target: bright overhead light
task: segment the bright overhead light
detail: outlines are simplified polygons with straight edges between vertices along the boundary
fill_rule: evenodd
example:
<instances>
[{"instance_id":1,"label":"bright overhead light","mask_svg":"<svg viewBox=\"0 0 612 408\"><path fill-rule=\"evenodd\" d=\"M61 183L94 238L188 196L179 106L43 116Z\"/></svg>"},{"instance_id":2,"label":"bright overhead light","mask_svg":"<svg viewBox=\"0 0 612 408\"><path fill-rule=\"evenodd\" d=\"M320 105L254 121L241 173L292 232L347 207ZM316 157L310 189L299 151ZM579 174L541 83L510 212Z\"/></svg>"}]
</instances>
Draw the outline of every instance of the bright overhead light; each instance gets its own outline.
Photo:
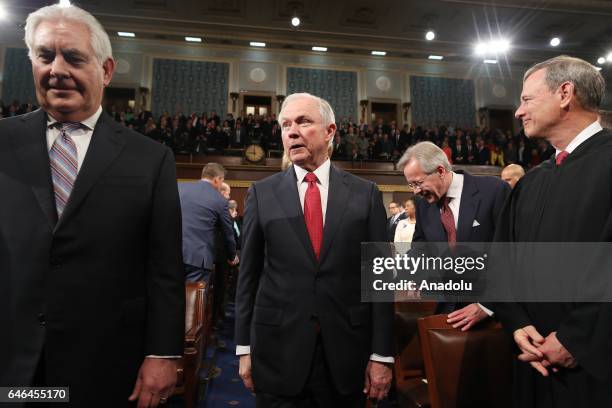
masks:
<instances>
[{"instance_id":1,"label":"bright overhead light","mask_svg":"<svg viewBox=\"0 0 612 408\"><path fill-rule=\"evenodd\" d=\"M5 5L0 4L0 20L1 20L5 19L8 15L8 14L4 6Z\"/></svg>"},{"instance_id":2,"label":"bright overhead light","mask_svg":"<svg viewBox=\"0 0 612 408\"><path fill-rule=\"evenodd\" d=\"M475 45L474 50L476 54L481 56L490 55L494 55L506 53L510 48L510 42L507 40L502 39L498 40L494 40L489 42L481 42Z\"/></svg>"},{"instance_id":3,"label":"bright overhead light","mask_svg":"<svg viewBox=\"0 0 612 408\"><path fill-rule=\"evenodd\" d=\"M202 38L200 37L194 37L186 36L185 39L185 41L190 42L195 42L200 43L202 42Z\"/></svg>"},{"instance_id":4,"label":"bright overhead light","mask_svg":"<svg viewBox=\"0 0 612 408\"><path fill-rule=\"evenodd\" d=\"M327 47L313 46L312 49L314 51L326 52L327 51Z\"/></svg>"},{"instance_id":5,"label":"bright overhead light","mask_svg":"<svg viewBox=\"0 0 612 408\"><path fill-rule=\"evenodd\" d=\"M296 16L292 18L291 21L292 26L297 27L301 24L301 21L299 17Z\"/></svg>"},{"instance_id":6,"label":"bright overhead light","mask_svg":"<svg viewBox=\"0 0 612 408\"><path fill-rule=\"evenodd\" d=\"M428 59L433 60L443 60L443 56L435 55L429 55Z\"/></svg>"},{"instance_id":7,"label":"bright overhead light","mask_svg":"<svg viewBox=\"0 0 612 408\"><path fill-rule=\"evenodd\" d=\"M550 45L554 47L556 47L560 45L561 41L558 37L555 37L550 40Z\"/></svg>"},{"instance_id":8,"label":"bright overhead light","mask_svg":"<svg viewBox=\"0 0 612 408\"><path fill-rule=\"evenodd\" d=\"M131 38L135 37L135 33L131 32L117 32L118 36L123 37L131 37Z\"/></svg>"},{"instance_id":9,"label":"bright overhead light","mask_svg":"<svg viewBox=\"0 0 612 408\"><path fill-rule=\"evenodd\" d=\"M487 45L484 43L479 43L475 45L474 49L476 54L478 55L482 55L486 54L487 50Z\"/></svg>"},{"instance_id":10,"label":"bright overhead light","mask_svg":"<svg viewBox=\"0 0 612 408\"><path fill-rule=\"evenodd\" d=\"M384 56L386 55L386 51L371 51L372 56L373 55L380 56Z\"/></svg>"},{"instance_id":11,"label":"bright overhead light","mask_svg":"<svg viewBox=\"0 0 612 408\"><path fill-rule=\"evenodd\" d=\"M485 59L483 62L487 64L497 64L498 61L493 59Z\"/></svg>"},{"instance_id":12,"label":"bright overhead light","mask_svg":"<svg viewBox=\"0 0 612 408\"><path fill-rule=\"evenodd\" d=\"M602 67L594 67L599 71L603 70L602 69Z\"/></svg>"},{"instance_id":13,"label":"bright overhead light","mask_svg":"<svg viewBox=\"0 0 612 408\"><path fill-rule=\"evenodd\" d=\"M597 63L600 64L604 64L606 62L606 58L602 57L600 57L597 59Z\"/></svg>"},{"instance_id":14,"label":"bright overhead light","mask_svg":"<svg viewBox=\"0 0 612 408\"><path fill-rule=\"evenodd\" d=\"M612 52L608 54L606 58L608 62L612 62Z\"/></svg>"},{"instance_id":15,"label":"bright overhead light","mask_svg":"<svg viewBox=\"0 0 612 408\"><path fill-rule=\"evenodd\" d=\"M58 4L61 7L70 7L71 5L70 1L68 0L60 0Z\"/></svg>"},{"instance_id":16,"label":"bright overhead light","mask_svg":"<svg viewBox=\"0 0 612 408\"><path fill-rule=\"evenodd\" d=\"M250 46L257 47L266 47L266 43L264 42L256 42L252 41L251 43L250 41Z\"/></svg>"},{"instance_id":17,"label":"bright overhead light","mask_svg":"<svg viewBox=\"0 0 612 408\"><path fill-rule=\"evenodd\" d=\"M431 31L427 31L425 38L430 41L434 39L435 39L435 32L430 30Z\"/></svg>"}]
</instances>

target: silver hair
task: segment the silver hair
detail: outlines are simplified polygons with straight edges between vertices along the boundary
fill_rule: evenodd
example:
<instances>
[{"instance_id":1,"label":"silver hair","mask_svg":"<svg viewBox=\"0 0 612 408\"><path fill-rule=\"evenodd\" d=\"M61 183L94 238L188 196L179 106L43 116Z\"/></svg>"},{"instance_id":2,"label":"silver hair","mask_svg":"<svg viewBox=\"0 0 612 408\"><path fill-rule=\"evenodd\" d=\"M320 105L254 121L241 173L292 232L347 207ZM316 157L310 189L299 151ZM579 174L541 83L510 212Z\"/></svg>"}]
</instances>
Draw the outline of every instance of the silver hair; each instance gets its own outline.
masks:
<instances>
[{"instance_id":1,"label":"silver hair","mask_svg":"<svg viewBox=\"0 0 612 408\"><path fill-rule=\"evenodd\" d=\"M432 142L420 142L408 148L398 162L397 167L398 170L402 171L409 162L414 159L419 162L424 172L428 174L434 173L439 166L443 166L446 171L451 171L452 168L444 151Z\"/></svg>"},{"instance_id":2,"label":"silver hair","mask_svg":"<svg viewBox=\"0 0 612 408\"><path fill-rule=\"evenodd\" d=\"M333 123L335 124L335 115L331 106L328 101L324 99L314 95L307 93L293 93L285 98L282 104L280 112L278 116L278 122L282 124L282 118L283 112L288 103L296 99L303 98L311 98L317 103L320 114L324 124L326 127ZM333 136L329 142L329 146L333 146Z\"/></svg>"},{"instance_id":3,"label":"silver hair","mask_svg":"<svg viewBox=\"0 0 612 408\"><path fill-rule=\"evenodd\" d=\"M107 60L113 58L111 44L108 35L102 26L95 17L86 11L76 6L62 7L57 4L49 6L43 7L29 14L26 20L25 31L25 41L29 51L29 56L32 60L34 57L35 40L34 35L35 31L39 24L45 21L56 21L68 20L84 24L88 27L90 34L90 43L98 61L102 64Z\"/></svg>"},{"instance_id":4,"label":"silver hair","mask_svg":"<svg viewBox=\"0 0 612 408\"><path fill-rule=\"evenodd\" d=\"M550 91L554 92L559 86L565 82L570 82L574 85L577 99L580 105L585 109L595 111L599 108L605 91L605 80L600 72L591 64L581 59L563 55L536 64L527 70L523 78L523 82L532 74L542 69L546 69L545 78L546 83Z\"/></svg>"}]
</instances>

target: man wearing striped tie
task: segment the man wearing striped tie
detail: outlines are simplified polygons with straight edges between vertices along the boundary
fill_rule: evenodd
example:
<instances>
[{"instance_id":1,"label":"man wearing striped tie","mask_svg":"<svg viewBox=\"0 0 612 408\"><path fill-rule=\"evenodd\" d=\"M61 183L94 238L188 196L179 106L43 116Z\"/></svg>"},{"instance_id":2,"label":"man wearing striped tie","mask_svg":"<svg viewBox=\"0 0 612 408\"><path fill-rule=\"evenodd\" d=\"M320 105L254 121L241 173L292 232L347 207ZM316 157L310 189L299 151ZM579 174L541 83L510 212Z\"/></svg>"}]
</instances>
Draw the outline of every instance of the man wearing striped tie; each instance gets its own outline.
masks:
<instances>
[{"instance_id":1,"label":"man wearing striped tie","mask_svg":"<svg viewBox=\"0 0 612 408\"><path fill-rule=\"evenodd\" d=\"M184 330L184 280L181 255L181 221L174 160L170 150L114 122L101 108L104 87L110 83L115 65L108 35L92 15L74 6L64 8L54 5L37 10L27 17L25 37L32 63L37 98L41 109L29 114L0 121L0 328L0 386L69 386L70 407L130 406L154 407L170 398L176 382L176 359L182 354Z\"/></svg>"}]
</instances>

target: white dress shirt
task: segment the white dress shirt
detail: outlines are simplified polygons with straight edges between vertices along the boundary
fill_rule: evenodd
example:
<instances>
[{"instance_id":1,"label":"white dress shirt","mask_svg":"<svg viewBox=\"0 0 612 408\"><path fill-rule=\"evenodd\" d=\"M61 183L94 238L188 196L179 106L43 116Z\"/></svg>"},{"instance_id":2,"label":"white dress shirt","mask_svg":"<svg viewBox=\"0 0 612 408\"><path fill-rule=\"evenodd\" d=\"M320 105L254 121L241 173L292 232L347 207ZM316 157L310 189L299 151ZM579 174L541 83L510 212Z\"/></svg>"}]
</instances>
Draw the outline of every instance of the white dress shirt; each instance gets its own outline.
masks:
<instances>
[{"instance_id":1,"label":"white dress shirt","mask_svg":"<svg viewBox=\"0 0 612 408\"><path fill-rule=\"evenodd\" d=\"M330 171L331 161L328 159L313 172L317 177L318 181L317 183L320 191L323 220L323 224L325 224L326 212L326 208L328 200ZM301 207L303 212L304 206L305 195L308 187L308 183L304 181L305 176L310 172L294 164L293 166L297 180L297 186L299 194ZM381 356L375 353L370 356L370 360L387 363L394 363L394 357ZM250 345L236 345L236 355L241 355L250 354Z\"/></svg>"},{"instance_id":2,"label":"white dress shirt","mask_svg":"<svg viewBox=\"0 0 612 408\"><path fill-rule=\"evenodd\" d=\"M576 148L587 140L594 135L604 129L598 121L595 121L584 129L577 135L572 140L567 146L564 150L570 155ZM562 151L555 147L556 151L556 156Z\"/></svg>"},{"instance_id":3,"label":"white dress shirt","mask_svg":"<svg viewBox=\"0 0 612 408\"><path fill-rule=\"evenodd\" d=\"M85 120L80 122L84 127L67 132L68 134L75 143L77 152L77 175L80 170L89 147L95 126L102 112L102 108L101 105L94 114ZM58 122L58 121L49 114L47 114L47 129L46 136L48 149L49 153L55 141L60 134L61 133L59 128L53 125Z\"/></svg>"}]
</instances>

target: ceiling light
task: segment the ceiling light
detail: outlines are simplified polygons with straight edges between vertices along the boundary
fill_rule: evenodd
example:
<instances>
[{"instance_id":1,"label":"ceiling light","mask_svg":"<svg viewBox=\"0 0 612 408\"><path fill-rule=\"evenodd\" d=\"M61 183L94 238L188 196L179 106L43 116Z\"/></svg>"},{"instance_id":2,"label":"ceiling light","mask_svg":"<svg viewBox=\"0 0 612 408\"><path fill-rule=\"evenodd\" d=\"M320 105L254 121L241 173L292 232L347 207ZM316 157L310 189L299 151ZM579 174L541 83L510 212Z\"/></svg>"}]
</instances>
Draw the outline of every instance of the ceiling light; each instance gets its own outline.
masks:
<instances>
[{"instance_id":1,"label":"ceiling light","mask_svg":"<svg viewBox=\"0 0 612 408\"><path fill-rule=\"evenodd\" d=\"M483 62L487 64L497 64L498 61L493 59L485 59Z\"/></svg>"},{"instance_id":2,"label":"ceiling light","mask_svg":"<svg viewBox=\"0 0 612 408\"><path fill-rule=\"evenodd\" d=\"M266 47L266 43L264 42L256 42L252 41L251 43L250 41L250 46L257 47Z\"/></svg>"},{"instance_id":3,"label":"ceiling light","mask_svg":"<svg viewBox=\"0 0 612 408\"><path fill-rule=\"evenodd\" d=\"M371 51L372 56L373 55L380 56L384 56L386 55L386 51Z\"/></svg>"},{"instance_id":4,"label":"ceiling light","mask_svg":"<svg viewBox=\"0 0 612 408\"><path fill-rule=\"evenodd\" d=\"M495 53L504 53L508 51L510 47L510 43L506 40L499 40L495 41L492 41L490 44L489 49Z\"/></svg>"},{"instance_id":5,"label":"ceiling light","mask_svg":"<svg viewBox=\"0 0 612 408\"><path fill-rule=\"evenodd\" d=\"M60 0L58 4L59 6L64 8L72 6L69 0Z\"/></svg>"},{"instance_id":6,"label":"ceiling light","mask_svg":"<svg viewBox=\"0 0 612 408\"><path fill-rule=\"evenodd\" d=\"M301 24L301 21L299 17L296 16L292 18L291 21L292 26L297 27Z\"/></svg>"},{"instance_id":7,"label":"ceiling light","mask_svg":"<svg viewBox=\"0 0 612 408\"><path fill-rule=\"evenodd\" d=\"M131 32L117 32L118 36L123 37L131 37L131 38L135 37L135 33Z\"/></svg>"},{"instance_id":8,"label":"ceiling light","mask_svg":"<svg viewBox=\"0 0 612 408\"><path fill-rule=\"evenodd\" d=\"M600 57L597 59L597 63L600 64L600 65L605 63L606 62L606 58L602 57Z\"/></svg>"},{"instance_id":9,"label":"ceiling light","mask_svg":"<svg viewBox=\"0 0 612 408\"><path fill-rule=\"evenodd\" d=\"M202 38L200 37L194 37L186 36L185 39L185 41L190 42L195 42L200 43L202 42Z\"/></svg>"},{"instance_id":10,"label":"ceiling light","mask_svg":"<svg viewBox=\"0 0 612 408\"><path fill-rule=\"evenodd\" d=\"M478 55L484 55L487 53L488 49L487 44L483 43L477 43L475 47L475 53Z\"/></svg>"},{"instance_id":11,"label":"ceiling light","mask_svg":"<svg viewBox=\"0 0 612 408\"><path fill-rule=\"evenodd\" d=\"M430 41L434 39L435 37L435 32L430 30L426 33L425 38Z\"/></svg>"},{"instance_id":12,"label":"ceiling light","mask_svg":"<svg viewBox=\"0 0 612 408\"><path fill-rule=\"evenodd\" d=\"M603 70L602 69L602 67L594 67L599 71Z\"/></svg>"},{"instance_id":13,"label":"ceiling light","mask_svg":"<svg viewBox=\"0 0 612 408\"><path fill-rule=\"evenodd\" d=\"M443 60L443 56L435 55L429 55L428 59L433 60Z\"/></svg>"},{"instance_id":14,"label":"ceiling light","mask_svg":"<svg viewBox=\"0 0 612 408\"><path fill-rule=\"evenodd\" d=\"M8 15L8 14L4 6L5 5L0 4L0 20L1 20L5 19Z\"/></svg>"},{"instance_id":15,"label":"ceiling light","mask_svg":"<svg viewBox=\"0 0 612 408\"><path fill-rule=\"evenodd\" d=\"M606 58L608 62L612 62L612 52L608 54Z\"/></svg>"},{"instance_id":16,"label":"ceiling light","mask_svg":"<svg viewBox=\"0 0 612 408\"><path fill-rule=\"evenodd\" d=\"M326 52L327 51L327 47L313 46L312 49L314 51Z\"/></svg>"},{"instance_id":17,"label":"ceiling light","mask_svg":"<svg viewBox=\"0 0 612 408\"><path fill-rule=\"evenodd\" d=\"M561 40L557 37L555 37L550 40L550 45L553 47L557 47L559 44L560 46Z\"/></svg>"}]
</instances>

